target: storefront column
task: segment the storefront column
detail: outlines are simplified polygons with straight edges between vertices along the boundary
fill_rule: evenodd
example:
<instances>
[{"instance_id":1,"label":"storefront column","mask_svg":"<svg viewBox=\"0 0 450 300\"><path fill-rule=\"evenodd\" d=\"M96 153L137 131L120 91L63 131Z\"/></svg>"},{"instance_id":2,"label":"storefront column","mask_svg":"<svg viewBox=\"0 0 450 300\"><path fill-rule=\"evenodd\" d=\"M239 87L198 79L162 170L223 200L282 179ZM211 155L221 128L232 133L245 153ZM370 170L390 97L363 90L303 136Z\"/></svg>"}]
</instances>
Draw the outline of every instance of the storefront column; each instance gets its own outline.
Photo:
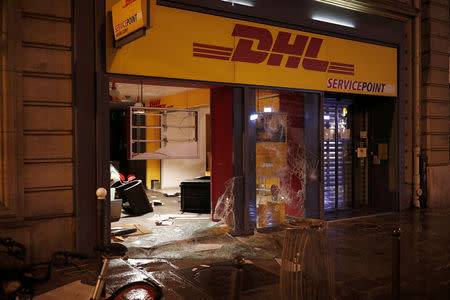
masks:
<instances>
[{"instance_id":1,"label":"storefront column","mask_svg":"<svg viewBox=\"0 0 450 300\"><path fill-rule=\"evenodd\" d=\"M233 88L233 175L234 187L233 191L235 199L234 212L235 225L232 233L236 235L246 235L253 234L256 221L256 184L255 161L256 154L255 141L255 123L249 117L255 113L255 94L254 89L246 88Z\"/></svg>"},{"instance_id":2,"label":"storefront column","mask_svg":"<svg viewBox=\"0 0 450 300\"><path fill-rule=\"evenodd\" d=\"M256 224L257 213L256 200L256 124L252 117L255 113L255 89L249 88L244 88L244 113L243 118L244 122L243 149L244 156L243 168L245 192L244 205L244 234L253 234Z\"/></svg>"}]
</instances>

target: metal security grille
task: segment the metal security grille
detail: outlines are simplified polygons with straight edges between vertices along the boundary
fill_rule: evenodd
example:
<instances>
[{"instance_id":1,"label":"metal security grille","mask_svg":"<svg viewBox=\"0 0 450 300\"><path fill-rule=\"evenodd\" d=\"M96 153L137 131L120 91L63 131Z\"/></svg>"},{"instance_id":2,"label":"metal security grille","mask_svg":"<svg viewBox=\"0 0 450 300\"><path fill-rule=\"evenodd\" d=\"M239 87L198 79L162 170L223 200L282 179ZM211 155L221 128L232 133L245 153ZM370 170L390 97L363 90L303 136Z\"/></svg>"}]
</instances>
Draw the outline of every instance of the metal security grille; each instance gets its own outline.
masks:
<instances>
[{"instance_id":1,"label":"metal security grille","mask_svg":"<svg viewBox=\"0 0 450 300\"><path fill-rule=\"evenodd\" d=\"M324 190L324 210L346 209L352 207L352 144L350 126L350 116L348 113L348 105L334 104L325 104L324 107Z\"/></svg>"},{"instance_id":2,"label":"metal security grille","mask_svg":"<svg viewBox=\"0 0 450 300\"><path fill-rule=\"evenodd\" d=\"M127 155L129 160L171 159L177 159L198 158L198 111L189 109L160 108L132 106L128 108L128 112Z\"/></svg>"}]
</instances>

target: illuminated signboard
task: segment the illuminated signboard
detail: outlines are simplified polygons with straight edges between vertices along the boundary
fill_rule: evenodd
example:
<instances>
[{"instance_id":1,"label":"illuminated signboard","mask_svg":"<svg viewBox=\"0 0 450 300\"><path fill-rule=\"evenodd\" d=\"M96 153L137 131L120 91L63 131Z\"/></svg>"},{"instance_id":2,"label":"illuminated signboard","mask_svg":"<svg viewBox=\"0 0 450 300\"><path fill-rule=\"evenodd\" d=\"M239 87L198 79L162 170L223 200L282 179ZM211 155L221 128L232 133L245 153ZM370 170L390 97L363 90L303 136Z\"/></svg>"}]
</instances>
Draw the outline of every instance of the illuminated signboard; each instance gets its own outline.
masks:
<instances>
[{"instance_id":1,"label":"illuminated signboard","mask_svg":"<svg viewBox=\"0 0 450 300\"><path fill-rule=\"evenodd\" d=\"M112 20L114 36L115 41L122 41L128 37L127 42L129 42L145 34L145 31L148 27L148 7L149 9L148 0L121 0L112 6ZM119 46L125 44L121 42Z\"/></svg>"},{"instance_id":2,"label":"illuminated signboard","mask_svg":"<svg viewBox=\"0 0 450 300\"><path fill-rule=\"evenodd\" d=\"M397 48L368 43L313 33L238 20L157 5L156 0L151 0L152 25L145 37L120 49L113 49L109 41L107 52L107 71L111 73L229 83L326 91L396 97L397 93Z\"/></svg>"}]
</instances>

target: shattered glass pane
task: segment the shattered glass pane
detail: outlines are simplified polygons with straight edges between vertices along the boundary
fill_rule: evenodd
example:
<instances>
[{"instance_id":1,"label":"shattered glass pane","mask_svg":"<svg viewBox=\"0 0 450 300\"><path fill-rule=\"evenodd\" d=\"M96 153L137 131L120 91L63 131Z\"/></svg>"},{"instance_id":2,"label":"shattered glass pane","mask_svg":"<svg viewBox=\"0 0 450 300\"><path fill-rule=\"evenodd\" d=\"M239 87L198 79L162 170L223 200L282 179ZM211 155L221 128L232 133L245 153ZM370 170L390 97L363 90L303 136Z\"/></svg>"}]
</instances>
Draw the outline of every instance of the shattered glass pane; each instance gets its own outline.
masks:
<instances>
[{"instance_id":1,"label":"shattered glass pane","mask_svg":"<svg viewBox=\"0 0 450 300\"><path fill-rule=\"evenodd\" d=\"M304 94L302 93L259 89L256 93L256 107L257 117L255 121L256 127L256 172L257 200L258 215L257 228L277 226L284 222L286 217L300 218L304 216L304 206L306 190L307 175L313 181L318 179L320 160L318 156L305 147L304 139L305 121Z\"/></svg>"},{"instance_id":2,"label":"shattered glass pane","mask_svg":"<svg viewBox=\"0 0 450 300\"><path fill-rule=\"evenodd\" d=\"M234 184L235 178L230 178L225 183L225 191L218 199L216 206L214 210L213 219L215 220L219 220L229 226L229 228L234 229L235 220L234 211L234 203L235 199L234 192Z\"/></svg>"}]
</instances>

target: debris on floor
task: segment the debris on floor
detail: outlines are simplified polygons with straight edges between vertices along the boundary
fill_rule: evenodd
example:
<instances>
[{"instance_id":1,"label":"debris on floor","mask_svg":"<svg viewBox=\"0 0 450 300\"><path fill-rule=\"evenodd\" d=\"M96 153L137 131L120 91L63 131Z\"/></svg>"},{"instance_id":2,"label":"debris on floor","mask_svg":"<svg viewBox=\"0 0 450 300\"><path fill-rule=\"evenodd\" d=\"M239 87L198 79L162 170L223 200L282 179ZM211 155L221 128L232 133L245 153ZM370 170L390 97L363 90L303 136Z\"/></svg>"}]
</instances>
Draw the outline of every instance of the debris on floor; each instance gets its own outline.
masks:
<instances>
[{"instance_id":1,"label":"debris on floor","mask_svg":"<svg viewBox=\"0 0 450 300\"><path fill-rule=\"evenodd\" d=\"M131 225L125 225L111 226L111 237L114 241L119 242L123 242L126 237L135 236L139 236L149 234L152 232L149 230L144 226L140 224L133 224Z\"/></svg>"},{"instance_id":2,"label":"debris on floor","mask_svg":"<svg viewBox=\"0 0 450 300\"><path fill-rule=\"evenodd\" d=\"M221 249L223 245L221 244L197 244L195 247L194 251L197 252L205 251L216 250Z\"/></svg>"},{"instance_id":3,"label":"debris on floor","mask_svg":"<svg viewBox=\"0 0 450 300\"><path fill-rule=\"evenodd\" d=\"M127 235L133 233L134 233L138 230L135 228L130 228L116 227L111 229L111 236L122 236Z\"/></svg>"},{"instance_id":4,"label":"debris on floor","mask_svg":"<svg viewBox=\"0 0 450 300\"><path fill-rule=\"evenodd\" d=\"M169 220L156 220L155 223L156 225L161 226L169 226L173 224L173 221Z\"/></svg>"},{"instance_id":5,"label":"debris on floor","mask_svg":"<svg viewBox=\"0 0 450 300\"><path fill-rule=\"evenodd\" d=\"M166 220L170 219L189 220L209 220L212 218L208 215L196 214L192 215L182 214L156 214L151 217L152 218L147 218L147 220Z\"/></svg>"},{"instance_id":6,"label":"debris on floor","mask_svg":"<svg viewBox=\"0 0 450 300\"><path fill-rule=\"evenodd\" d=\"M161 206L165 204L160 200L153 200L152 202L154 206Z\"/></svg>"},{"instance_id":7,"label":"debris on floor","mask_svg":"<svg viewBox=\"0 0 450 300\"><path fill-rule=\"evenodd\" d=\"M179 192L173 192L171 193L164 193L162 194L166 197L178 197L182 194Z\"/></svg>"}]
</instances>

